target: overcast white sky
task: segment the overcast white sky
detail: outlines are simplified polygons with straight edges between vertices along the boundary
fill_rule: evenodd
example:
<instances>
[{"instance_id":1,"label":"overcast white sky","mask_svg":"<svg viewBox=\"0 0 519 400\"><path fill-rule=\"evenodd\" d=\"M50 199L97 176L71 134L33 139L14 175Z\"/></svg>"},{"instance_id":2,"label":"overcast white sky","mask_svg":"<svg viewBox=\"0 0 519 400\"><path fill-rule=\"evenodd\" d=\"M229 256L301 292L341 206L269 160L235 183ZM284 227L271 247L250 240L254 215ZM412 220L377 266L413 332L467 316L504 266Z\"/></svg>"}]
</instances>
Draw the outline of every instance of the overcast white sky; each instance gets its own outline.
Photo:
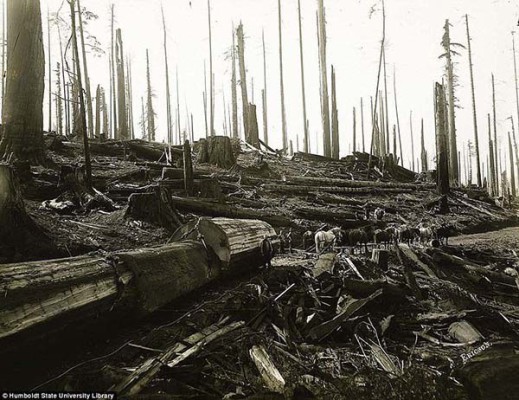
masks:
<instances>
[{"instance_id":1,"label":"overcast white sky","mask_svg":"<svg viewBox=\"0 0 519 400\"><path fill-rule=\"evenodd\" d=\"M452 41L467 44L464 15L468 14L470 19L482 158L486 160L488 142L486 116L491 110L491 72L496 76L498 135L504 139L511 127L508 117L513 114L517 123L515 101L511 31L518 28L519 2L509 0L386 0L388 85L390 124L395 123L392 74L394 66L397 75L399 111L404 145L404 157L410 158L409 111L413 110L415 139L415 158L419 156L419 119L424 117L427 146L432 159L434 151L433 100L433 82L442 79L443 61L437 58L443 52L440 45L445 19L450 19ZM360 98L364 97L367 143L370 136L369 97L375 93L381 26L380 2L376 0L324 0L327 13L328 63L336 67L341 144L341 156L349 153L352 140L352 108L360 109ZM254 99L258 107L260 129L262 133L261 104L261 91L263 84L261 33L264 28L267 51L269 126L271 143L281 147L277 10L277 0L212 0L213 46L216 80L215 129L222 134L223 96L230 102L230 61L224 56L231 44L232 25L243 21L246 38L246 58L249 86L254 78ZM161 0L82 0L82 6L99 15L99 20L89 25L89 32L96 36L107 51L110 44L110 4L115 3L116 26L122 28L125 51L131 56L133 67L135 117L140 116L140 97L145 95L145 50L149 47L158 124L158 138L165 138L165 89L160 8ZM167 24L169 60L172 83L172 102L177 102L174 75L178 66L181 127L186 125L186 106L194 116L195 138L205 135L202 94L204 83L204 61L208 61L207 0L163 0ZM282 0L285 90L289 137L296 141L296 135L302 136L303 130L297 21L297 0ZM312 150L316 151L316 135L321 130L316 25L317 0L302 0L305 67ZM457 110L458 145L460 151L473 134L467 52L461 48L461 56L456 59L455 71L459 78L458 98L461 108ZM92 88L99 83L108 89L108 60L106 56L89 60ZM44 16L47 6L52 12L58 9L63 0L41 0ZM57 32L53 30L54 53L57 49ZM360 118L358 118L358 137L360 143ZM376 12L370 15L373 5Z\"/></svg>"}]
</instances>

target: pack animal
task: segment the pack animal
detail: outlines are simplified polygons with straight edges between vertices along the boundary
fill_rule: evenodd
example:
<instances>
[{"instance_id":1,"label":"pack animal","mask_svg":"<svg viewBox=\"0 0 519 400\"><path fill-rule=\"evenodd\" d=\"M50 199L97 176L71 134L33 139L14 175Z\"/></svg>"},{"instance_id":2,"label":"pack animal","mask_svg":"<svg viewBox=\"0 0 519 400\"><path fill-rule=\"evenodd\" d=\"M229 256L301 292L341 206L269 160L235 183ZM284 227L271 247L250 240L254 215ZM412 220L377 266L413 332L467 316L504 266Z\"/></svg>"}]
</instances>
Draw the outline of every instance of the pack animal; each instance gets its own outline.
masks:
<instances>
[{"instance_id":1,"label":"pack animal","mask_svg":"<svg viewBox=\"0 0 519 400\"><path fill-rule=\"evenodd\" d=\"M412 228L406 225L401 225L398 229L398 242L403 243L411 244L412 243L418 238L419 238L419 230L416 228Z\"/></svg>"},{"instance_id":2,"label":"pack animal","mask_svg":"<svg viewBox=\"0 0 519 400\"><path fill-rule=\"evenodd\" d=\"M339 237L341 232L341 228L334 228L327 231L320 231L316 233L314 238L315 244L316 253L320 253L327 247L334 244Z\"/></svg>"},{"instance_id":3,"label":"pack animal","mask_svg":"<svg viewBox=\"0 0 519 400\"><path fill-rule=\"evenodd\" d=\"M353 254L357 245L361 246L364 245L365 253L369 252L368 251L368 243L373 239L374 233L373 227L370 225L362 228L352 229L348 230L346 234L346 241L348 245L352 247L352 252Z\"/></svg>"}]
</instances>

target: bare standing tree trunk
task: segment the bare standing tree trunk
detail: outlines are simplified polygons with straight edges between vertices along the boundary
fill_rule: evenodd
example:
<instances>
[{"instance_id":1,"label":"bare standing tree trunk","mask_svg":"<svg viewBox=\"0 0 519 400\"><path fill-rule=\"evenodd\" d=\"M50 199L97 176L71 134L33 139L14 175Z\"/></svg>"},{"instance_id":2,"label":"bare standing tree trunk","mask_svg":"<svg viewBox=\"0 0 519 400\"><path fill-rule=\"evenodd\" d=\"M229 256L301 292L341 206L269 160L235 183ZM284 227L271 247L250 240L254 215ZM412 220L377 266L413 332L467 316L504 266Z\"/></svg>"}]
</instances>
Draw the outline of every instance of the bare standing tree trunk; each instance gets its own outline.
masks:
<instances>
[{"instance_id":1,"label":"bare standing tree trunk","mask_svg":"<svg viewBox=\"0 0 519 400\"><path fill-rule=\"evenodd\" d=\"M79 61L79 53L76 35L75 5L75 0L68 0L70 5L72 32L72 40L74 55L76 60L75 64L77 80L79 87L79 96L81 121L83 137L85 164L85 184L89 190L92 186L92 179L90 155L86 118L84 97L81 83L82 79L81 67Z\"/></svg>"},{"instance_id":2,"label":"bare standing tree trunk","mask_svg":"<svg viewBox=\"0 0 519 400\"><path fill-rule=\"evenodd\" d=\"M236 63L236 57L235 34L233 26L232 39L232 49L231 53L232 59L232 72L231 85L232 93L231 91L232 101L232 137L238 139L238 117L237 94L237 86ZM265 107L265 105L262 106Z\"/></svg>"},{"instance_id":3,"label":"bare standing tree trunk","mask_svg":"<svg viewBox=\"0 0 519 400\"><path fill-rule=\"evenodd\" d=\"M106 101L105 89L101 89L102 112L102 121L103 125L102 126L102 130L103 138L107 139L108 137L109 139L109 133L110 133L108 120L109 110Z\"/></svg>"},{"instance_id":4,"label":"bare standing tree trunk","mask_svg":"<svg viewBox=\"0 0 519 400\"><path fill-rule=\"evenodd\" d=\"M478 187L482 187L482 182L480 162L479 140L478 135L477 115L476 108L475 94L474 81L473 66L471 46L471 39L469 29L468 15L466 14L465 16L468 48L469 66L471 86L472 102L474 133L475 146L477 167L477 181Z\"/></svg>"},{"instance_id":5,"label":"bare standing tree trunk","mask_svg":"<svg viewBox=\"0 0 519 400\"><path fill-rule=\"evenodd\" d=\"M308 148L309 138L307 126L307 114L306 103L305 84L304 63L303 40L302 32L301 9L301 0L298 0L298 8L299 42L300 58L301 80L302 99L303 111L303 118L304 134L303 151L308 154Z\"/></svg>"},{"instance_id":6,"label":"bare standing tree trunk","mask_svg":"<svg viewBox=\"0 0 519 400\"><path fill-rule=\"evenodd\" d=\"M2 124L3 122L3 107L5 95L5 71L6 49L6 7L5 0L3 0L1 5L2 9L2 33L1 44L2 48L1 73L0 79L1 83L0 89L2 98L1 105L0 114L2 114ZM0 135L1 137L1 132Z\"/></svg>"},{"instance_id":7,"label":"bare standing tree trunk","mask_svg":"<svg viewBox=\"0 0 519 400\"><path fill-rule=\"evenodd\" d=\"M457 141L457 137L455 121L455 107L454 84L454 79L453 66L451 54L450 24L448 19L447 19L444 26L445 32L442 43L444 47L447 63L446 67L448 88L448 105L449 111L448 115L449 131L449 142L450 162L451 182L455 183L459 182L458 158Z\"/></svg>"},{"instance_id":8,"label":"bare standing tree trunk","mask_svg":"<svg viewBox=\"0 0 519 400\"><path fill-rule=\"evenodd\" d=\"M116 139L118 135L117 132L118 123L117 118L117 105L116 84L115 63L116 57L115 50L114 27L114 4L111 4L111 70L112 94L111 98L112 106L112 114L111 123L113 127L112 138Z\"/></svg>"},{"instance_id":9,"label":"bare standing tree trunk","mask_svg":"<svg viewBox=\"0 0 519 400\"><path fill-rule=\"evenodd\" d=\"M48 115L48 132L50 133L52 130L52 73L52 69L51 46L51 42L50 13L47 7L47 40L48 62L48 102L49 106Z\"/></svg>"},{"instance_id":10,"label":"bare standing tree trunk","mask_svg":"<svg viewBox=\"0 0 519 400\"><path fill-rule=\"evenodd\" d=\"M178 69L178 65L176 68L176 92L177 108L176 112L177 128L177 132L178 144L182 143L181 131L180 122L180 116L179 95L179 86ZM213 95L214 95L214 90L212 91ZM214 107L212 112L214 113Z\"/></svg>"},{"instance_id":11,"label":"bare standing tree trunk","mask_svg":"<svg viewBox=\"0 0 519 400\"><path fill-rule=\"evenodd\" d=\"M43 124L43 114L42 110L44 93L44 84L45 64L42 36L42 24L39 0L7 0L7 56L6 89L3 111L3 132L0 144L0 156L6 158L13 154L17 159L26 160L34 164L39 164L44 161Z\"/></svg>"},{"instance_id":12,"label":"bare standing tree trunk","mask_svg":"<svg viewBox=\"0 0 519 400\"><path fill-rule=\"evenodd\" d=\"M246 142L249 143L250 142L249 135L249 113L248 106L249 108L247 89L246 71L245 64L245 54L244 35L243 24L240 22L236 32L238 43L238 55L240 75L240 80L242 103L242 109L244 132L244 137Z\"/></svg>"},{"instance_id":13,"label":"bare standing tree trunk","mask_svg":"<svg viewBox=\"0 0 519 400\"><path fill-rule=\"evenodd\" d=\"M288 149L288 141L287 130L286 111L285 104L284 87L283 64L283 55L282 32L282 19L281 0L278 0L278 23L279 45L279 55L280 77L280 87L281 107L282 129L282 140L283 150L285 153Z\"/></svg>"},{"instance_id":14,"label":"bare standing tree trunk","mask_svg":"<svg viewBox=\"0 0 519 400\"><path fill-rule=\"evenodd\" d=\"M395 111L397 123L398 136L399 140L400 154L400 162L402 166L404 165L403 156L400 125L399 119L398 106L397 99L396 78L396 72L394 67L393 74L393 79L394 95Z\"/></svg>"},{"instance_id":15,"label":"bare standing tree trunk","mask_svg":"<svg viewBox=\"0 0 519 400\"><path fill-rule=\"evenodd\" d=\"M124 56L124 52L121 29L119 27L116 31L116 57L118 81L118 121L119 119L118 139L122 140L126 140L129 138L128 131L125 86Z\"/></svg>"},{"instance_id":16,"label":"bare standing tree trunk","mask_svg":"<svg viewBox=\"0 0 519 400\"><path fill-rule=\"evenodd\" d=\"M386 62L385 51L385 47L384 45L383 52L383 63L384 85L384 103L385 119L384 123L385 123L386 138L387 146L387 151L389 154L390 144L390 138L389 140L390 132L389 116L388 107L387 83Z\"/></svg>"},{"instance_id":17,"label":"bare standing tree trunk","mask_svg":"<svg viewBox=\"0 0 519 400\"><path fill-rule=\"evenodd\" d=\"M207 113L208 115L207 108L207 81L206 64L204 59L204 84L203 101L204 109L205 129L205 137L207 138L209 135L209 131Z\"/></svg>"},{"instance_id":18,"label":"bare standing tree trunk","mask_svg":"<svg viewBox=\"0 0 519 400\"><path fill-rule=\"evenodd\" d=\"M63 135L63 101L61 91L61 76L60 78L61 70L61 66L59 62L57 63L56 78L56 103L57 131L58 135Z\"/></svg>"},{"instance_id":19,"label":"bare standing tree trunk","mask_svg":"<svg viewBox=\"0 0 519 400\"><path fill-rule=\"evenodd\" d=\"M336 145L332 146L334 151L333 156L335 159L339 159L339 127L338 114L336 92L336 79L335 70L332 64L331 69L331 76L332 92L331 96L332 106L332 142Z\"/></svg>"},{"instance_id":20,"label":"bare standing tree trunk","mask_svg":"<svg viewBox=\"0 0 519 400\"><path fill-rule=\"evenodd\" d=\"M149 55L148 49L146 50L147 70L147 112L148 134L148 140L154 142L155 140L155 115L153 105L152 97L153 97L152 93L150 72Z\"/></svg>"},{"instance_id":21,"label":"bare standing tree trunk","mask_svg":"<svg viewBox=\"0 0 519 400\"><path fill-rule=\"evenodd\" d=\"M519 122L519 89L518 85L517 64L516 56L515 43L515 38L514 33L516 32L512 32L513 55L514 65L514 72L515 92L516 101L517 119L518 124ZM515 138L514 141L515 143Z\"/></svg>"},{"instance_id":22,"label":"bare standing tree trunk","mask_svg":"<svg viewBox=\"0 0 519 400\"><path fill-rule=\"evenodd\" d=\"M514 156L511 137L510 132L508 132L509 150L510 171L511 175L510 179L511 183L511 187L512 195L515 199L516 195L516 188L515 175L514 160Z\"/></svg>"},{"instance_id":23,"label":"bare standing tree trunk","mask_svg":"<svg viewBox=\"0 0 519 400\"><path fill-rule=\"evenodd\" d=\"M356 152L356 140L357 142L356 135L356 109L357 108L353 107L353 152Z\"/></svg>"},{"instance_id":24,"label":"bare standing tree trunk","mask_svg":"<svg viewBox=\"0 0 519 400\"><path fill-rule=\"evenodd\" d=\"M443 86L436 82L435 91L436 126L437 170L437 190L442 195L448 194L450 190L449 183L449 158L447 142L448 142L447 135L445 128L445 110L446 108L444 102L445 96ZM445 207L447 204L446 198L442 205Z\"/></svg>"},{"instance_id":25,"label":"bare standing tree trunk","mask_svg":"<svg viewBox=\"0 0 519 400\"><path fill-rule=\"evenodd\" d=\"M86 51L85 46L83 26L82 13L81 9L80 0L77 0L77 4L79 24L79 28L83 61L83 68L85 83L86 104L86 108L88 120L88 131L89 137L93 137L94 131L94 124L92 104L91 90L90 85L90 80L88 72L88 67Z\"/></svg>"},{"instance_id":26,"label":"bare standing tree trunk","mask_svg":"<svg viewBox=\"0 0 519 400\"><path fill-rule=\"evenodd\" d=\"M269 141L268 138L268 116L267 83L267 74L266 53L264 33L262 29L262 35L263 57L263 62L264 84L264 88L262 96L263 96L262 100L263 104L263 119L264 137L264 141L267 146Z\"/></svg>"},{"instance_id":27,"label":"bare standing tree trunk","mask_svg":"<svg viewBox=\"0 0 519 400\"><path fill-rule=\"evenodd\" d=\"M363 98L361 98L361 125L362 143L362 152L365 152L365 138L364 119L364 113Z\"/></svg>"},{"instance_id":28,"label":"bare standing tree trunk","mask_svg":"<svg viewBox=\"0 0 519 400\"><path fill-rule=\"evenodd\" d=\"M427 151L425 147L424 130L424 126L423 119L422 117L421 124L421 156L422 172L427 172L428 170L428 158Z\"/></svg>"},{"instance_id":29,"label":"bare standing tree trunk","mask_svg":"<svg viewBox=\"0 0 519 400\"><path fill-rule=\"evenodd\" d=\"M163 36L164 58L165 69L166 91L166 97L167 119L167 133L168 143L171 144L173 143L173 134L172 119L171 98L170 91L169 68L168 64L167 41L167 36L165 18L163 9L161 4L161 9L163 28Z\"/></svg>"},{"instance_id":30,"label":"bare standing tree trunk","mask_svg":"<svg viewBox=\"0 0 519 400\"><path fill-rule=\"evenodd\" d=\"M323 131L323 136L324 156L329 157L337 155L338 159L338 150L332 149L333 145L330 141L330 117L328 93L327 65L326 56L326 25L324 5L323 0L317 0L318 2L319 50L319 55L321 75L321 100Z\"/></svg>"},{"instance_id":31,"label":"bare standing tree trunk","mask_svg":"<svg viewBox=\"0 0 519 400\"><path fill-rule=\"evenodd\" d=\"M490 187L490 196L497 196L497 192L498 188L497 184L496 161L495 157L494 144L492 139L492 135L491 120L490 114L487 114L488 124L489 148L489 157L488 164L489 162L490 175L489 177L491 182Z\"/></svg>"},{"instance_id":32,"label":"bare standing tree trunk","mask_svg":"<svg viewBox=\"0 0 519 400\"><path fill-rule=\"evenodd\" d=\"M496 186L497 191L496 192L496 196L500 195L499 194L500 186L500 177L501 169L498 163L499 157L498 155L499 149L497 137L497 125L496 110L495 87L495 82L493 72L492 74L492 93L493 115L494 145L494 158L495 162L494 166L495 170Z\"/></svg>"},{"instance_id":33,"label":"bare standing tree trunk","mask_svg":"<svg viewBox=\"0 0 519 400\"><path fill-rule=\"evenodd\" d=\"M209 41L209 45L210 67L210 113L210 135L213 136L215 135L214 126L214 82L213 65L212 42L212 37L211 14L211 7L210 0L208 0L208 19ZM246 104L248 105L248 99ZM243 113L247 116L248 114Z\"/></svg>"},{"instance_id":34,"label":"bare standing tree trunk","mask_svg":"<svg viewBox=\"0 0 519 400\"><path fill-rule=\"evenodd\" d=\"M96 91L96 105L95 126L95 137L98 138L100 137L101 129L101 107L102 103L101 96L101 89L100 85L98 85Z\"/></svg>"},{"instance_id":35,"label":"bare standing tree trunk","mask_svg":"<svg viewBox=\"0 0 519 400\"><path fill-rule=\"evenodd\" d=\"M411 145L412 163L412 171L415 172L416 172L415 166L414 147L414 141L413 126L412 115L412 111L410 111L410 131Z\"/></svg>"},{"instance_id":36,"label":"bare standing tree trunk","mask_svg":"<svg viewBox=\"0 0 519 400\"><path fill-rule=\"evenodd\" d=\"M128 118L129 134L131 139L135 138L134 124L133 105L133 94L132 71L132 65L130 59L127 59L127 90L128 112Z\"/></svg>"}]
</instances>

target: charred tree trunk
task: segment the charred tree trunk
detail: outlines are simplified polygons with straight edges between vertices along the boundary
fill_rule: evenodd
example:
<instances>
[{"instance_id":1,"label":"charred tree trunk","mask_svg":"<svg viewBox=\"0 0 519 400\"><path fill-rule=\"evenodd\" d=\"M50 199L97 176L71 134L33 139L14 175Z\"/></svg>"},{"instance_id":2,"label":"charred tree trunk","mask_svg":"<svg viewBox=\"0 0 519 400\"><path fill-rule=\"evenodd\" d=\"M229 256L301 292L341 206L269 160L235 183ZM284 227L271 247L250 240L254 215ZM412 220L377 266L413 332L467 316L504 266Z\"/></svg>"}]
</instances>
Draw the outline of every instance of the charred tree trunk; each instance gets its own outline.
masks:
<instances>
[{"instance_id":1,"label":"charred tree trunk","mask_svg":"<svg viewBox=\"0 0 519 400\"><path fill-rule=\"evenodd\" d=\"M56 109L57 127L57 131L58 135L64 135L63 128L63 102L61 86L61 65L58 61L57 65L56 82Z\"/></svg>"},{"instance_id":2,"label":"charred tree trunk","mask_svg":"<svg viewBox=\"0 0 519 400\"><path fill-rule=\"evenodd\" d=\"M449 183L449 157L447 143L448 143L447 136L445 129L445 107L444 100L445 98L443 85L436 83L435 91L436 127L437 175L437 189L439 194L443 195L443 199L445 199L442 203L443 212L446 211L447 204L446 197L450 190Z\"/></svg>"},{"instance_id":3,"label":"charred tree trunk","mask_svg":"<svg viewBox=\"0 0 519 400\"><path fill-rule=\"evenodd\" d=\"M106 98L104 89L101 89L102 105L102 119L103 123L102 136L103 139L108 139L110 133L109 128L109 124L108 120L109 110L106 102Z\"/></svg>"},{"instance_id":4,"label":"charred tree trunk","mask_svg":"<svg viewBox=\"0 0 519 400\"><path fill-rule=\"evenodd\" d=\"M427 151L425 147L424 130L423 118L422 117L421 126L421 156L422 172L427 172L429 168L428 167L428 156Z\"/></svg>"},{"instance_id":5,"label":"charred tree trunk","mask_svg":"<svg viewBox=\"0 0 519 400\"><path fill-rule=\"evenodd\" d=\"M96 104L95 125L95 137L98 138L100 137L101 129L101 110L102 106L101 89L100 85L98 85L96 91Z\"/></svg>"},{"instance_id":6,"label":"charred tree trunk","mask_svg":"<svg viewBox=\"0 0 519 400\"><path fill-rule=\"evenodd\" d=\"M210 136L215 136L214 125L214 82L213 65L212 42L212 38L211 7L210 0L208 0L208 20L209 42L209 50L210 72L209 70L210 76L210 119L209 117L210 123ZM244 104L248 104L248 101Z\"/></svg>"},{"instance_id":7,"label":"charred tree trunk","mask_svg":"<svg viewBox=\"0 0 519 400\"><path fill-rule=\"evenodd\" d=\"M356 150L356 140L357 142L356 133L357 130L356 125L357 125L356 120L356 109L357 108L353 107L353 151L355 154Z\"/></svg>"},{"instance_id":8,"label":"charred tree trunk","mask_svg":"<svg viewBox=\"0 0 519 400\"><path fill-rule=\"evenodd\" d=\"M362 152L365 152L365 139L364 120L364 113L363 98L361 98L361 125L362 143Z\"/></svg>"},{"instance_id":9,"label":"charred tree trunk","mask_svg":"<svg viewBox=\"0 0 519 400\"><path fill-rule=\"evenodd\" d=\"M170 144L174 143L173 138L172 115L171 102L170 88L169 73L168 56L167 49L167 39L165 18L163 9L161 4L162 21L163 25L163 36L164 58L165 71L166 89L166 106L167 116L166 114L167 122L167 133L168 143Z\"/></svg>"},{"instance_id":10,"label":"charred tree trunk","mask_svg":"<svg viewBox=\"0 0 519 400\"><path fill-rule=\"evenodd\" d=\"M198 161L201 163L209 163L225 169L229 169L236 163L236 159L234 155L230 138L223 136L213 136L215 137L210 137L205 140L202 146Z\"/></svg>"},{"instance_id":11,"label":"charred tree trunk","mask_svg":"<svg viewBox=\"0 0 519 400\"><path fill-rule=\"evenodd\" d=\"M499 197L500 189L500 176L501 170L500 166L498 162L499 158L499 149L497 137L497 125L496 110L495 87L495 82L493 72L492 75L492 94L493 116L493 122L494 142L493 140L494 146L494 160L495 166L494 164L495 175L496 191L495 195Z\"/></svg>"},{"instance_id":12,"label":"charred tree trunk","mask_svg":"<svg viewBox=\"0 0 519 400\"><path fill-rule=\"evenodd\" d=\"M51 36L50 19L50 15L47 7L47 49L48 55L47 53L48 59L48 108L49 106L48 115L48 132L50 133L52 130L52 69L51 46ZM3 75L3 69L2 72Z\"/></svg>"},{"instance_id":13,"label":"charred tree trunk","mask_svg":"<svg viewBox=\"0 0 519 400\"><path fill-rule=\"evenodd\" d=\"M3 132L0 144L0 156L6 158L13 154L17 159L29 161L34 164L39 164L44 161L43 124L43 108L45 63L42 36L42 24L39 0L7 0L7 55L6 90L3 109L2 126Z\"/></svg>"},{"instance_id":14,"label":"charred tree trunk","mask_svg":"<svg viewBox=\"0 0 519 400\"><path fill-rule=\"evenodd\" d=\"M117 105L116 82L115 64L116 56L115 48L114 27L114 3L111 6L111 70L112 94L111 98L112 106L112 116L111 121L113 128L112 136L115 140L118 136L118 132L117 131L118 127L117 114Z\"/></svg>"},{"instance_id":15,"label":"charred tree trunk","mask_svg":"<svg viewBox=\"0 0 519 400\"><path fill-rule=\"evenodd\" d=\"M183 157L184 179L184 186L187 196L193 196L193 181L194 177L192 161L191 152L191 148L190 144L188 140L184 141L183 153Z\"/></svg>"},{"instance_id":16,"label":"charred tree trunk","mask_svg":"<svg viewBox=\"0 0 519 400\"><path fill-rule=\"evenodd\" d=\"M497 196L497 190L498 190L497 186L496 167L495 169L496 163L494 145L492 138L491 118L489 113L487 114L488 124L489 146L489 159L488 161L490 173L490 183L489 187L491 196Z\"/></svg>"},{"instance_id":17,"label":"charred tree trunk","mask_svg":"<svg viewBox=\"0 0 519 400\"><path fill-rule=\"evenodd\" d=\"M248 124L249 128L249 144L259 149L260 146L259 141L259 131L257 118L256 107L254 104L250 103L248 108L249 112L249 120Z\"/></svg>"},{"instance_id":18,"label":"charred tree trunk","mask_svg":"<svg viewBox=\"0 0 519 400\"><path fill-rule=\"evenodd\" d=\"M515 173L514 160L514 156L510 132L508 134L509 147L509 151L510 171L511 191L514 198L516 197L516 188Z\"/></svg>"},{"instance_id":19,"label":"charred tree trunk","mask_svg":"<svg viewBox=\"0 0 519 400\"><path fill-rule=\"evenodd\" d=\"M411 147L412 167L412 171L415 172L416 172L415 164L414 149L414 139L413 126L412 115L412 111L410 111L410 129Z\"/></svg>"}]
</instances>

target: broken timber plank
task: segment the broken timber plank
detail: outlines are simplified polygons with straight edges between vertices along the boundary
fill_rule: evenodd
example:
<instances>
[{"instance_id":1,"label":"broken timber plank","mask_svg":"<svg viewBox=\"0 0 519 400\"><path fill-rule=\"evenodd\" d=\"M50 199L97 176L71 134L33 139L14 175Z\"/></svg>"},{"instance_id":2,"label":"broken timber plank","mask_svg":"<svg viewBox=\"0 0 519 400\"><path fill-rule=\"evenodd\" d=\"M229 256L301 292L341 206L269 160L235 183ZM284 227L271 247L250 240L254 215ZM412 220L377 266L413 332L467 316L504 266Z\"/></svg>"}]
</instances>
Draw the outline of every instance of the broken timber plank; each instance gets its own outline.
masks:
<instances>
[{"instance_id":1,"label":"broken timber plank","mask_svg":"<svg viewBox=\"0 0 519 400\"><path fill-rule=\"evenodd\" d=\"M203 346L228 333L243 326L245 322L241 321L221 327L222 323L213 325L184 339L182 342L176 343L163 352L158 356L149 358L145 361L129 376L117 385L110 388L110 391L114 391L121 395L136 395L148 384L163 366L167 364L169 368L177 365L184 360L202 350ZM177 353L178 356L171 360Z\"/></svg>"},{"instance_id":2,"label":"broken timber plank","mask_svg":"<svg viewBox=\"0 0 519 400\"><path fill-rule=\"evenodd\" d=\"M260 346L254 345L249 351L249 355L256 366L266 387L273 392L284 393L285 381L283 377L271 360L265 348L261 344Z\"/></svg>"}]
</instances>

